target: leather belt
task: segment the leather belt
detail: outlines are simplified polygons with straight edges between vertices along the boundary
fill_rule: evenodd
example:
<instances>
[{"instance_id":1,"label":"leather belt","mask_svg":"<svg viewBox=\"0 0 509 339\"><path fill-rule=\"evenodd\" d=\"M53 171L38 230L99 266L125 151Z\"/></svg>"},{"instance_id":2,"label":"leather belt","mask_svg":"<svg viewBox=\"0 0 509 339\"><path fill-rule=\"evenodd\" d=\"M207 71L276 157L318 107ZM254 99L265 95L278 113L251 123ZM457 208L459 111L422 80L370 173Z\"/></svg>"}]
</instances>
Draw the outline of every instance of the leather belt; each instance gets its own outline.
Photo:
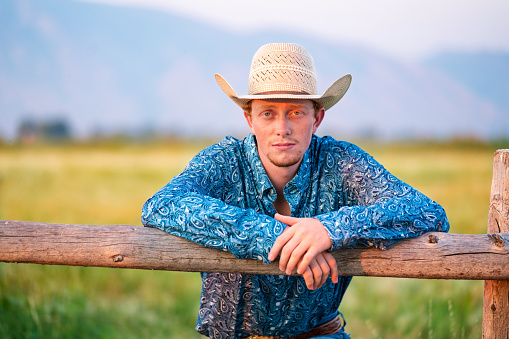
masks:
<instances>
[{"instance_id":1,"label":"leather belt","mask_svg":"<svg viewBox=\"0 0 509 339\"><path fill-rule=\"evenodd\" d=\"M318 336L328 335L337 333L341 330L343 326L339 317L339 315L330 321L320 325L314 328L309 331L288 339L306 339ZM269 336L251 335L246 337L243 337L243 339L283 339L275 336Z\"/></svg>"}]
</instances>

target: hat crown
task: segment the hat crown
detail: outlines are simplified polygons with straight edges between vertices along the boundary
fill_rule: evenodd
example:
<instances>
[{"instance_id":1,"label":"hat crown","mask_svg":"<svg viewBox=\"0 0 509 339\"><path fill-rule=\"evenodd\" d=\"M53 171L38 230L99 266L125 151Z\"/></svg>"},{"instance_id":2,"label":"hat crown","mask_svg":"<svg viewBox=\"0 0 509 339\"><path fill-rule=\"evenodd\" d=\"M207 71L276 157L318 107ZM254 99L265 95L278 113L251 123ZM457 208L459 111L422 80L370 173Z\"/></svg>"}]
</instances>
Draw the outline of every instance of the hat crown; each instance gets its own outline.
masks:
<instances>
[{"instance_id":1,"label":"hat crown","mask_svg":"<svg viewBox=\"0 0 509 339\"><path fill-rule=\"evenodd\" d=\"M293 43L271 43L260 47L253 57L249 77L248 91L249 95L272 92L292 92L311 95L317 95L317 82L315 68L313 59L303 46Z\"/></svg>"}]
</instances>

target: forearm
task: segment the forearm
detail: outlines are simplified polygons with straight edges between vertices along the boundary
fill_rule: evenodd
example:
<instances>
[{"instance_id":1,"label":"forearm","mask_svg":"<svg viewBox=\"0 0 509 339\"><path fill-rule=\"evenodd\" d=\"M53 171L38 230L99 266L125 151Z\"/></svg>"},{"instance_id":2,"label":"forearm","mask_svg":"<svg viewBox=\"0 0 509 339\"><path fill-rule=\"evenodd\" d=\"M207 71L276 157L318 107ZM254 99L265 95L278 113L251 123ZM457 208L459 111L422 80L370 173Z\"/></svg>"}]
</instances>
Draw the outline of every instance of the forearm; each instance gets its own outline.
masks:
<instances>
[{"instance_id":1,"label":"forearm","mask_svg":"<svg viewBox=\"0 0 509 339\"><path fill-rule=\"evenodd\" d=\"M328 232L333 244L332 250L343 248L350 248L358 244L385 248L398 240L417 236L430 231L448 231L449 225L445 212L442 207L406 183L395 177L367 153L355 146L351 145L341 155L338 170L340 180L339 189L334 193L343 196L343 207L314 217L320 220Z\"/></svg>"},{"instance_id":2,"label":"forearm","mask_svg":"<svg viewBox=\"0 0 509 339\"><path fill-rule=\"evenodd\" d=\"M449 231L449 224L445 212L440 205L421 194L417 193L401 198L396 198L366 206L359 206L345 207L333 212L317 216L327 230L333 244L332 250L354 247L357 243L384 249L398 240L418 236L429 231Z\"/></svg>"},{"instance_id":3,"label":"forearm","mask_svg":"<svg viewBox=\"0 0 509 339\"><path fill-rule=\"evenodd\" d=\"M204 195L193 192L178 194L172 193L172 189L164 189L157 193L144 204L142 214L142 223L146 226L159 228L166 232L182 237L204 246L230 252L239 258L249 258L261 260L268 264L268 253L278 235L282 233L284 225L270 216L258 213L251 209L244 209L226 204L220 200Z\"/></svg>"}]
</instances>

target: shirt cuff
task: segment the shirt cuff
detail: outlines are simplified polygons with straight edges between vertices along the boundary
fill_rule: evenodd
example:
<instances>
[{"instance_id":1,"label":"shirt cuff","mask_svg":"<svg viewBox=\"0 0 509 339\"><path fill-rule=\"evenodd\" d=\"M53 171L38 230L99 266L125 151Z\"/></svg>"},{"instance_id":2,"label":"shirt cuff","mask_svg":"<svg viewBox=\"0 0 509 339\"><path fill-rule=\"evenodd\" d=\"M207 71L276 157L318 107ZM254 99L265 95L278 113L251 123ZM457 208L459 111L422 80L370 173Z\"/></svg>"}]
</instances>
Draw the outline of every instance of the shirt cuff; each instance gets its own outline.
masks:
<instances>
[{"instance_id":1,"label":"shirt cuff","mask_svg":"<svg viewBox=\"0 0 509 339\"><path fill-rule=\"evenodd\" d=\"M331 220L330 216L324 215L314 216L314 218L320 221L327 231L332 243L330 250L331 252L337 250L341 248L349 247L353 247L355 244L348 246L348 235L346 231L333 220Z\"/></svg>"}]
</instances>

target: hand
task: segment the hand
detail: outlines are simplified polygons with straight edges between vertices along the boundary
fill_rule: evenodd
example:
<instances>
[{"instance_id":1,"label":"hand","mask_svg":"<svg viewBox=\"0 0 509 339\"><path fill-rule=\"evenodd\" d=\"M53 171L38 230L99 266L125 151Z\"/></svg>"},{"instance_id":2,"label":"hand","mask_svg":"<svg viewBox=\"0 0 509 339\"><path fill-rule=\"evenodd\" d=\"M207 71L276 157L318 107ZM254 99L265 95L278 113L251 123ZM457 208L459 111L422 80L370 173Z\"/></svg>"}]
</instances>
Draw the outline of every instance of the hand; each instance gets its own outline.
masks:
<instances>
[{"instance_id":1,"label":"hand","mask_svg":"<svg viewBox=\"0 0 509 339\"><path fill-rule=\"evenodd\" d=\"M285 271L289 276L297 266L297 274L303 274L310 264L313 259L319 254L329 249L333 245L325 228L318 219L310 218L297 218L276 214L274 218L288 225L280 236L276 240L269 254L268 258L271 262L280 254L279 264L281 271ZM334 259L334 264L330 267L331 277L337 283L337 266ZM323 260L315 263L322 267Z\"/></svg>"},{"instance_id":2,"label":"hand","mask_svg":"<svg viewBox=\"0 0 509 339\"><path fill-rule=\"evenodd\" d=\"M336 261L332 254L328 252L319 253L311 262L309 266L307 267L302 275L305 280L308 289L313 290L321 288L326 281L330 273L331 278L334 283L338 283L338 278L337 265Z\"/></svg>"}]
</instances>

